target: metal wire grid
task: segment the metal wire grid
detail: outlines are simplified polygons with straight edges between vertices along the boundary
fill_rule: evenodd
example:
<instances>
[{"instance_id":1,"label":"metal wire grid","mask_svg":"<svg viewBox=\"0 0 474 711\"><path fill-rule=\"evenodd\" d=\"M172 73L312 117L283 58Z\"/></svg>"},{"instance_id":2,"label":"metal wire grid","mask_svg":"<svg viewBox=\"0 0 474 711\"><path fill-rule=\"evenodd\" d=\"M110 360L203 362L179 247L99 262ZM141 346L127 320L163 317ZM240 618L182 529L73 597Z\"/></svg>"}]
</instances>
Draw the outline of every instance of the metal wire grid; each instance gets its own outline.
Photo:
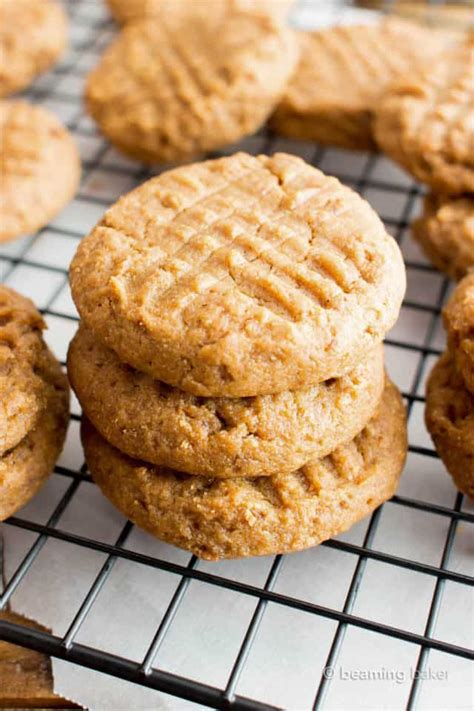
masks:
<instances>
[{"instance_id":1,"label":"metal wire grid","mask_svg":"<svg viewBox=\"0 0 474 711\"><path fill-rule=\"evenodd\" d=\"M6 585L0 600L0 609L5 608L49 538L103 553L108 557L62 637L0 620L0 638L99 671L179 697L215 708L252 709L277 708L257 699L249 699L237 693L238 684L267 607L270 603L335 621L338 625L324 666L333 668L337 663L348 627L357 627L409 643L418 649L417 672L425 670L431 649L472 660L474 655L471 649L438 639L433 635L446 581L473 587L474 577L449 568L458 526L461 522L473 525L474 515L464 508L462 495L458 494L453 507L398 495L391 500L393 505L444 517L450 522L438 566L372 548L383 508L373 512L361 546L336 539L322 545L353 555L357 560L342 610L334 609L274 590L284 558L275 556L264 585L259 586L200 570L194 556L184 565L123 548L134 526L128 521L113 545L60 529L61 518L83 482L90 482L85 464L78 469L58 465L54 471L70 483L45 525L20 517L11 517L5 524L37 534L35 541ZM225 686L220 688L155 667L155 660L179 610L189 584L193 580L255 598L256 606ZM177 587L141 663L74 641L119 558L176 575ZM435 585L423 635L353 614L354 607L367 564L373 560L435 578ZM80 103L78 93L72 94L62 88L64 78L72 85L75 80L81 80L108 40L113 27L93 7L95 0L77 0L68 7L77 36L68 58L28 92L28 98L47 105L52 102L63 107L69 117L66 124L79 141L91 138L94 134ZM33 259L31 253L44 231L76 243L84 235L81 230L52 224L38 233L15 254L0 252L0 274L3 281L10 279L18 268L34 269L57 277L57 283L41 309L46 318L60 319L62 323L77 321L76 316L54 307L67 282L67 269ZM426 313L428 324L422 344L389 338L387 344L417 354L418 360L411 386L404 394L410 419L415 403L425 402L419 391L428 357L440 354L434 343L441 308L449 286L445 280L433 305L406 299L403 307ZM385 220L399 243L409 222L413 205L420 193L419 186L380 181L374 174L381 157L374 154L365 157L359 176L337 174L361 193L373 188L404 200L400 217ZM137 183L149 177L150 171L136 168L124 161L104 162L110 147L102 140L93 156L85 160L82 187L77 200L105 209L111 201L96 195L83 194L87 179L95 171ZM322 708L332 681L323 674L315 683L313 708ZM406 707L415 709L421 686L421 675L415 674ZM272 153L278 143L275 137L263 130L259 150ZM410 443L410 452L433 461L438 455L430 448ZM322 165L327 149L313 148L311 160L314 165ZM423 272L433 272L426 264L408 261L406 267Z\"/></svg>"}]
</instances>

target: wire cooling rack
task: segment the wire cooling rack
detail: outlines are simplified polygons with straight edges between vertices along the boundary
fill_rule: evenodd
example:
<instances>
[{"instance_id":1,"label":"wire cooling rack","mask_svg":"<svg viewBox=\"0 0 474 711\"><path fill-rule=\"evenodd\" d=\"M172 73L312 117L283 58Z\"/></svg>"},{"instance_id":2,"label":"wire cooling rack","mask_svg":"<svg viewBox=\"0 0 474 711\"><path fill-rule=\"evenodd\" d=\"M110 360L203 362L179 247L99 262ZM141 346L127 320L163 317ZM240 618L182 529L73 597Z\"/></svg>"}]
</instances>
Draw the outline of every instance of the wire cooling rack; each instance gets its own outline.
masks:
<instances>
[{"instance_id":1,"label":"wire cooling rack","mask_svg":"<svg viewBox=\"0 0 474 711\"><path fill-rule=\"evenodd\" d=\"M0 620L0 638L147 687L176 698L170 707L180 709L185 699L208 707L237 709L394 707L453 708L470 707L472 594L473 509L453 487L422 426L424 378L444 346L439 314L449 289L448 283L426 263L408 236L408 227L420 204L420 187L380 155L356 154L280 139L265 130L238 146L252 153L281 150L296 153L354 187L373 204L404 251L410 284L399 322L386 341L388 368L405 395L409 418L410 449L406 471L398 495L346 534L306 553L211 565L145 536L108 505L88 476L78 439L79 408L74 401L67 448L44 492L3 526L9 540L21 538L21 551L1 594L1 607L22 605L33 590L38 598L36 617L47 624L52 607L62 620L54 635ZM96 132L81 103L84 78L110 40L115 28L98 0L76 0L70 4L72 47L62 63L35 84L25 96L52 109L75 135L83 160L83 180L76 198L53 222L35 235L0 248L0 280L33 297L49 325L48 340L62 360L78 319L67 286L67 267L79 241L114 200L153 173L118 155ZM296 20L302 26L315 19L313 6L303 3ZM154 618L140 614L148 599L162 597ZM329 22L342 14L337 3L320 3ZM122 643L106 641L112 626ZM104 525L96 530L93 518L99 512ZM138 657L132 642L138 638L143 646ZM52 562L44 556L53 547ZM210 672L222 662L219 674Z\"/></svg>"}]
</instances>

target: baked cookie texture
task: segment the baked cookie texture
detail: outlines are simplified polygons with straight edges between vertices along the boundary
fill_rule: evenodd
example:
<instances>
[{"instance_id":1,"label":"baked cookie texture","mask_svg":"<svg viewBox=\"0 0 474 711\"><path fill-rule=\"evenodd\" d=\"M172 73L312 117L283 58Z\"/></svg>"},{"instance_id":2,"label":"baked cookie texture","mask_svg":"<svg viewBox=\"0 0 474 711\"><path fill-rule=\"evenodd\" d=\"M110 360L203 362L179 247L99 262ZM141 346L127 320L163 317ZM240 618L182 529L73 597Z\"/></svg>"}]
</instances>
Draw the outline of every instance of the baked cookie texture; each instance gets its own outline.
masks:
<instances>
[{"instance_id":1,"label":"baked cookie texture","mask_svg":"<svg viewBox=\"0 0 474 711\"><path fill-rule=\"evenodd\" d=\"M30 300L0 284L0 456L18 444L35 425L44 407L47 393L47 380L44 365L46 348L42 338L42 331L45 326L42 318Z\"/></svg>"},{"instance_id":2,"label":"baked cookie texture","mask_svg":"<svg viewBox=\"0 0 474 711\"><path fill-rule=\"evenodd\" d=\"M435 267L457 281L463 278L470 269L474 269L474 197L467 195L459 197L444 196L431 193L425 197L423 215L412 224L412 234Z\"/></svg>"},{"instance_id":3,"label":"baked cookie texture","mask_svg":"<svg viewBox=\"0 0 474 711\"><path fill-rule=\"evenodd\" d=\"M80 244L70 270L72 294L85 325L124 362L153 377L192 394L209 397L242 397L300 389L349 372L377 345L396 320L405 289L405 271L399 248L368 204L353 191L294 156L282 154L254 157L242 153L229 157L178 168L160 175L119 200Z\"/></svg>"},{"instance_id":4,"label":"baked cookie texture","mask_svg":"<svg viewBox=\"0 0 474 711\"><path fill-rule=\"evenodd\" d=\"M2 138L2 149L0 153L0 243L36 231L42 227L72 199L80 179L81 165L78 151L71 135L49 111L21 100L15 101L8 100L0 102L0 134Z\"/></svg>"},{"instance_id":5,"label":"baked cookie texture","mask_svg":"<svg viewBox=\"0 0 474 711\"><path fill-rule=\"evenodd\" d=\"M89 468L94 479L108 498L133 522L163 540L190 551L202 558L210 560L296 551L314 545L345 530L394 494L406 456L406 430L404 409L399 392L388 382L378 411L360 435L351 442L338 448L328 457L311 463L292 473L256 478L213 479L191 476L131 459L111 446L87 421L83 422L82 436Z\"/></svg>"},{"instance_id":6,"label":"baked cookie texture","mask_svg":"<svg viewBox=\"0 0 474 711\"><path fill-rule=\"evenodd\" d=\"M159 21L148 19L128 24L107 49L98 66L89 76L86 91L87 108L104 134L117 148L133 158L149 163L179 161L231 144L256 131L265 121L280 97L297 60L298 50L294 33L267 15L220 11L209 13L197 13L185 20L176 13L166 13Z\"/></svg>"},{"instance_id":7,"label":"baked cookie texture","mask_svg":"<svg viewBox=\"0 0 474 711\"><path fill-rule=\"evenodd\" d=\"M191 474L218 478L260 476L293 471L314 458L326 456L339 445L352 439L362 430L374 413L384 388L383 348L379 346L346 376L328 381L304 390L250 398L201 398L168 386L122 364L114 353L100 344L92 332L82 327L72 341L68 356L69 378L87 417L106 440L129 456Z\"/></svg>"},{"instance_id":8,"label":"baked cookie texture","mask_svg":"<svg viewBox=\"0 0 474 711\"><path fill-rule=\"evenodd\" d=\"M448 347L453 355L458 369L468 390L474 394L474 271L465 277L457 286L443 312L443 318L448 337Z\"/></svg>"},{"instance_id":9,"label":"baked cookie texture","mask_svg":"<svg viewBox=\"0 0 474 711\"><path fill-rule=\"evenodd\" d=\"M0 0L0 97L5 97L26 87L39 75L56 63L65 50L67 42L67 20L60 4L54 0Z\"/></svg>"},{"instance_id":10,"label":"baked cookie texture","mask_svg":"<svg viewBox=\"0 0 474 711\"><path fill-rule=\"evenodd\" d=\"M430 186L436 192L457 195L474 192L474 126L472 120L474 108L474 35L470 35L467 40L444 52L420 71L411 71L392 86L379 105L374 125L375 137L380 148L416 178Z\"/></svg>"},{"instance_id":11,"label":"baked cookie texture","mask_svg":"<svg viewBox=\"0 0 474 711\"><path fill-rule=\"evenodd\" d=\"M398 19L388 19L374 25L358 25L338 26L312 32L299 32L301 50L299 63L271 120L271 125L276 132L299 139L313 140L319 143L360 150L371 150L375 146L372 129L374 112L383 93L391 81L425 61L435 58L449 40L448 35Z\"/></svg>"},{"instance_id":12,"label":"baked cookie texture","mask_svg":"<svg viewBox=\"0 0 474 711\"><path fill-rule=\"evenodd\" d=\"M185 16L189 13L214 13L219 10L220 5L228 11L265 12L284 20L293 4L293 0L107 0L107 4L116 20L121 24L149 17L163 18L165 14L179 12Z\"/></svg>"},{"instance_id":13,"label":"baked cookie texture","mask_svg":"<svg viewBox=\"0 0 474 711\"><path fill-rule=\"evenodd\" d=\"M35 425L19 443L0 457L0 521L4 520L28 502L39 490L51 472L62 449L67 429L69 408L69 389L66 376L62 372L60 366L51 353L47 352L43 356L44 364L42 371L45 384L45 395L44 406Z\"/></svg>"},{"instance_id":14,"label":"baked cookie texture","mask_svg":"<svg viewBox=\"0 0 474 711\"><path fill-rule=\"evenodd\" d=\"M439 454L459 490L474 500L474 395L467 390L461 376L457 370L451 353L447 352L439 359L430 376L427 385L425 418L427 426Z\"/></svg>"}]
</instances>

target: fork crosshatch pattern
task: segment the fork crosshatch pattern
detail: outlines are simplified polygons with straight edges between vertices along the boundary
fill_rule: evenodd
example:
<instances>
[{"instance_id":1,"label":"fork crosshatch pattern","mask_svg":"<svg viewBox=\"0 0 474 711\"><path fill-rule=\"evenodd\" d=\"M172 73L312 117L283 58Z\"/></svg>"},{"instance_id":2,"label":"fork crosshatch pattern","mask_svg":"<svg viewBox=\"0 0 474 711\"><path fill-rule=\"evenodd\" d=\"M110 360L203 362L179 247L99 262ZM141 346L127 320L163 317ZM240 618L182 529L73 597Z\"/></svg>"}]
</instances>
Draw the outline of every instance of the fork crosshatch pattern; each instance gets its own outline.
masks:
<instances>
[{"instance_id":1,"label":"fork crosshatch pattern","mask_svg":"<svg viewBox=\"0 0 474 711\"><path fill-rule=\"evenodd\" d=\"M52 634L0 620L0 638L142 685L170 695L215 708L339 708L370 701L374 707L455 708L470 706L472 590L474 579L472 568L474 508L452 485L423 426L424 382L445 342L439 314L449 291L449 282L427 264L409 236L409 225L420 209L422 188L380 155L352 153L279 138L264 130L238 145L252 154L284 151L297 154L359 191L376 209L401 246L405 256L409 285L399 322L385 342L388 370L405 395L409 417L409 457L398 494L351 531L314 549L296 555L208 564L148 537L123 519L104 499L88 475L79 441L80 410L74 400L68 443L49 483L35 500L4 524L7 544L12 531L21 542L21 552L1 596L1 607L20 608L30 589L38 589L38 620L48 625L48 612L41 604L42 595L55 595L55 619L62 618ZM113 35L114 26L99 0L72 0L67 5L71 20L71 49L61 63L34 84L25 96L53 110L75 135L83 159L83 179L75 200L40 233L0 247L0 280L34 299L49 325L45 338L64 363L67 345L77 327L77 315L69 294L67 268L78 243L113 201L154 173L118 155L96 131L81 102L84 79ZM331 22L353 12L339 3L318 3L301 1L294 20L303 27L319 6ZM118 629L117 639L109 643L106 631L112 624Z\"/></svg>"}]
</instances>

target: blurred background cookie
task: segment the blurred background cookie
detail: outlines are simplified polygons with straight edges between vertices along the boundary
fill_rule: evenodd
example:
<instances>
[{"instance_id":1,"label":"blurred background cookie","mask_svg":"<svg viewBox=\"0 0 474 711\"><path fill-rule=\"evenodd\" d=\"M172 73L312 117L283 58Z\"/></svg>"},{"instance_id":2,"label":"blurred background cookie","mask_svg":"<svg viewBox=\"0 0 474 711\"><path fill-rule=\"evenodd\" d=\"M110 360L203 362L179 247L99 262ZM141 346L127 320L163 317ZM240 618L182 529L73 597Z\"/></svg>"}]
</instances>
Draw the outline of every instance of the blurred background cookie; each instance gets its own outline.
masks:
<instances>
[{"instance_id":1,"label":"blurred background cookie","mask_svg":"<svg viewBox=\"0 0 474 711\"><path fill-rule=\"evenodd\" d=\"M375 24L338 26L311 32L299 32L302 57L271 120L271 128L282 135L350 149L371 150L375 145L372 132L372 120L377 103L391 81L404 72L411 72L419 64L435 57L450 40L449 36L402 20L390 19Z\"/></svg>"},{"instance_id":2,"label":"blurred background cookie","mask_svg":"<svg viewBox=\"0 0 474 711\"><path fill-rule=\"evenodd\" d=\"M294 33L266 16L216 11L206 16L199 14L183 19L173 13L164 15L158 23L154 18L128 24L107 49L98 67L89 75L86 92L87 107L103 133L118 149L135 158L147 162L179 161L232 143L256 131L265 121L280 97L297 60L298 51Z\"/></svg>"},{"instance_id":3,"label":"blurred background cookie","mask_svg":"<svg viewBox=\"0 0 474 711\"><path fill-rule=\"evenodd\" d=\"M67 23L65 14L60 4L54 0L0 0L0 98L9 95L26 87L40 74L51 67L63 55L67 42Z\"/></svg>"},{"instance_id":4,"label":"blurred background cookie","mask_svg":"<svg viewBox=\"0 0 474 711\"><path fill-rule=\"evenodd\" d=\"M451 197L430 193L425 197L423 214L412 224L412 234L421 246L424 252L436 268L455 280L461 280L470 269L474 268L474 196Z\"/></svg>"},{"instance_id":5,"label":"blurred background cookie","mask_svg":"<svg viewBox=\"0 0 474 711\"><path fill-rule=\"evenodd\" d=\"M71 200L78 187L81 171L81 165L78 151L70 133L50 111L21 100L5 100L0 102L0 133L2 137L0 148L0 243L35 231L41 228Z\"/></svg>"}]
</instances>

